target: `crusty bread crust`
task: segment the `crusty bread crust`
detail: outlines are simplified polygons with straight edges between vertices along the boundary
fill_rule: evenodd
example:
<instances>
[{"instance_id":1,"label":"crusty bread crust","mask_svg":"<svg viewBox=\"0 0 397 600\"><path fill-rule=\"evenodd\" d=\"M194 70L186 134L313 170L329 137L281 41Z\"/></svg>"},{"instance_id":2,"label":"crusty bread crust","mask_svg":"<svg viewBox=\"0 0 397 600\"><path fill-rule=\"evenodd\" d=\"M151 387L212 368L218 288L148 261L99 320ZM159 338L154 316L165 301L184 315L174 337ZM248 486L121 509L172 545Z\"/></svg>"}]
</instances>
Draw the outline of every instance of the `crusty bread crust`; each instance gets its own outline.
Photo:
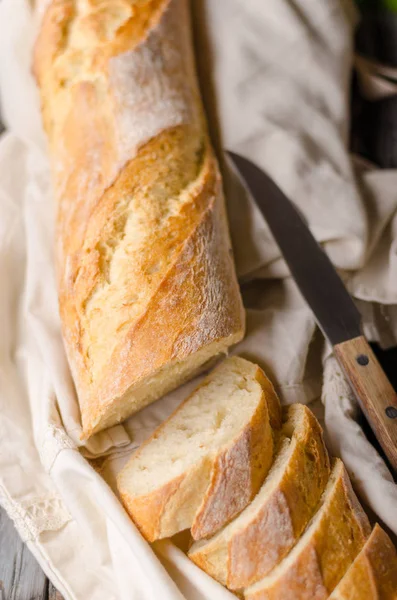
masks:
<instances>
[{"instance_id":1,"label":"crusty bread crust","mask_svg":"<svg viewBox=\"0 0 397 600\"><path fill-rule=\"evenodd\" d=\"M380 526L376 524L369 539L343 578L330 596L330 600L397 600L397 552L390 538Z\"/></svg>"},{"instance_id":2,"label":"crusty bread crust","mask_svg":"<svg viewBox=\"0 0 397 600\"><path fill-rule=\"evenodd\" d=\"M311 411L303 405L291 405L284 413L286 424L281 432L291 437L290 444L284 436L279 446L283 449L283 461L280 466L280 474L277 478L277 485L271 489L249 518L251 505L228 527L210 540L193 545L188 556L203 570L231 589L240 589L255 583L275 567L296 542L312 515L328 480L330 470L328 454L324 444L321 427ZM255 502L261 497L259 492Z\"/></svg>"},{"instance_id":3,"label":"crusty bread crust","mask_svg":"<svg viewBox=\"0 0 397 600\"><path fill-rule=\"evenodd\" d=\"M272 382L270 380L265 374L263 370L253 363L251 363L251 368L255 370L255 378L261 386L264 391L266 398L269 416L270 425L275 432L278 432L282 426L283 414L280 406L280 402Z\"/></svg>"},{"instance_id":4,"label":"crusty bread crust","mask_svg":"<svg viewBox=\"0 0 397 600\"><path fill-rule=\"evenodd\" d=\"M191 529L192 539L199 540L212 535L244 509L258 491L272 463L273 457L273 439L272 430L277 432L281 426L282 419L280 403L273 386L260 367L236 356L233 360L242 365L250 377L258 382L263 391L263 402L266 406L266 410L262 407L252 420L249 427L241 433L240 437L232 447L219 454L214 463L211 475L211 481L201 505L195 516ZM267 420L270 426L265 435L263 419ZM251 465L248 471L247 464Z\"/></svg>"},{"instance_id":5,"label":"crusty bread crust","mask_svg":"<svg viewBox=\"0 0 397 600\"><path fill-rule=\"evenodd\" d=\"M36 47L34 69L41 91L43 116L53 162L54 188L58 203L56 258L60 307L64 340L81 407L84 438L123 419L191 377L212 355L225 353L228 347L243 338L244 314L233 263L219 169L209 143L196 80L190 35L187 0L110 0L99 3L80 0L53 0L46 9Z\"/></svg>"},{"instance_id":6,"label":"crusty bread crust","mask_svg":"<svg viewBox=\"0 0 397 600\"><path fill-rule=\"evenodd\" d=\"M259 383L258 404L249 422L243 424L238 436L215 454L207 455L192 465L182 474L151 492L141 496L133 495L134 486L129 473L129 462L116 480L121 499L128 512L146 539L151 542L164 537L170 537L179 531L192 527L196 536L211 535L244 509L257 492L271 464L273 457L273 435L269 420L268 401L272 403L275 413L278 400L274 391L270 398L261 387L264 375L258 367L238 357L231 357L209 376L213 379L218 377L218 372L225 368L226 364L242 371L246 376ZM133 455L130 462L136 461L143 449L163 430L195 393L194 391ZM206 379L200 387L208 385Z\"/></svg>"},{"instance_id":7,"label":"crusty bread crust","mask_svg":"<svg viewBox=\"0 0 397 600\"><path fill-rule=\"evenodd\" d=\"M209 457L205 457L185 473L157 489L149 495L139 496L132 496L126 489L127 485L123 479L123 473L118 477L117 484L121 499L127 511L145 538L150 542L173 535L188 528L193 520L195 511L208 486L211 475L213 464Z\"/></svg>"},{"instance_id":8,"label":"crusty bread crust","mask_svg":"<svg viewBox=\"0 0 397 600\"><path fill-rule=\"evenodd\" d=\"M324 492L324 503L294 548L270 574L244 591L246 600L292 600L325 600L339 582L363 546L370 533L370 526L367 518L354 493L347 473L342 462L338 460L330 476L334 478Z\"/></svg>"}]
</instances>

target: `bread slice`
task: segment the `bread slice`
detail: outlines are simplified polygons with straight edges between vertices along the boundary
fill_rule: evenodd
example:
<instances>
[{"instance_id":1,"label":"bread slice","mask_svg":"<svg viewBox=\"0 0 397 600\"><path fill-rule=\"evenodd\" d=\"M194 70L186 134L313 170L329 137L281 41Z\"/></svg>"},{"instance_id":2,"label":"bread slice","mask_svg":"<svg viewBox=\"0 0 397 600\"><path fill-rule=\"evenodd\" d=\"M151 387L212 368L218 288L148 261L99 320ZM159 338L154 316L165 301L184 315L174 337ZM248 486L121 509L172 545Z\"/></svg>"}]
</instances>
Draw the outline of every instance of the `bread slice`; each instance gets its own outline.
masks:
<instances>
[{"instance_id":1,"label":"bread slice","mask_svg":"<svg viewBox=\"0 0 397 600\"><path fill-rule=\"evenodd\" d=\"M237 356L226 360L207 377L202 384L154 433L132 457L118 477L118 489L125 507L145 537L150 541L171 536L189 527L196 539L213 534L243 510L259 489L273 459L273 440L271 423L276 428L281 426L281 409L272 385L258 366Z\"/></svg>"},{"instance_id":2,"label":"bread slice","mask_svg":"<svg viewBox=\"0 0 397 600\"><path fill-rule=\"evenodd\" d=\"M303 535L287 556L262 580L245 590L245 600L325 600L339 582L363 546L370 533L370 526L367 518L354 493L347 473L342 462L337 459L317 512L310 522Z\"/></svg>"},{"instance_id":3,"label":"bread slice","mask_svg":"<svg viewBox=\"0 0 397 600\"><path fill-rule=\"evenodd\" d=\"M390 538L380 526L376 524L369 539L343 578L330 596L330 600L397 600L397 552Z\"/></svg>"},{"instance_id":4,"label":"bread slice","mask_svg":"<svg viewBox=\"0 0 397 600\"><path fill-rule=\"evenodd\" d=\"M329 478L330 470L328 454L324 444L321 427L311 411L305 405L297 404L289 407L284 413L285 422L281 431L282 435L275 461L262 487L250 505L231 523L209 540L197 542L190 549L189 556L197 565L221 583L234 590L253 584L267 574L293 546L306 526L314 511Z\"/></svg>"}]
</instances>

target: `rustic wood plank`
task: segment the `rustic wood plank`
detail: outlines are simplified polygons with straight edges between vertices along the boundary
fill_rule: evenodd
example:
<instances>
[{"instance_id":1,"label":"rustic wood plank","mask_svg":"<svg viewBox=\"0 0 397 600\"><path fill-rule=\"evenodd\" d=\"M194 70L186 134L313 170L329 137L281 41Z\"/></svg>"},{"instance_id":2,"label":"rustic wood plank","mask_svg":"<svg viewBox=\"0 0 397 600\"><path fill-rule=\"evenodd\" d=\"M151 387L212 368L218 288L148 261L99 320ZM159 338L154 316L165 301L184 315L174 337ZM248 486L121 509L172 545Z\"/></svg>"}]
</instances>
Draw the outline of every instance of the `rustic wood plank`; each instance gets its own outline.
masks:
<instances>
[{"instance_id":1,"label":"rustic wood plank","mask_svg":"<svg viewBox=\"0 0 397 600\"><path fill-rule=\"evenodd\" d=\"M0 507L0 600L48 600L48 580L35 559L26 546L20 538L12 522L4 511ZM52 600L60 600L53 595Z\"/></svg>"},{"instance_id":2,"label":"rustic wood plank","mask_svg":"<svg viewBox=\"0 0 397 600\"><path fill-rule=\"evenodd\" d=\"M53 586L51 582L49 582L48 595L48 600L63 600L63 598L58 590Z\"/></svg>"}]
</instances>

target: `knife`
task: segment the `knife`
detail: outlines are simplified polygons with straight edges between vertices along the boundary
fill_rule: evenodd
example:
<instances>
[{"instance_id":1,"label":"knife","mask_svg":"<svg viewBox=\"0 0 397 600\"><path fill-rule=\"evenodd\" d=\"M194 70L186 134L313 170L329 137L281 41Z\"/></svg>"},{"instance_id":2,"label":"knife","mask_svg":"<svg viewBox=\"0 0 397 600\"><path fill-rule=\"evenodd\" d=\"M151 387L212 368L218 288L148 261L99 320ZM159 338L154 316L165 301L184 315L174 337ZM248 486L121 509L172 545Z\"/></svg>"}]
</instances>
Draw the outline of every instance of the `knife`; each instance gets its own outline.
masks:
<instances>
[{"instance_id":1,"label":"knife","mask_svg":"<svg viewBox=\"0 0 397 600\"><path fill-rule=\"evenodd\" d=\"M235 153L228 152L229 157L251 193L263 215L302 294L312 311L320 328L333 347L334 353L348 379L363 412L393 469L397 474L397 394L381 367L362 332L361 315L327 255L312 235L307 225L297 209L270 177L249 160Z\"/></svg>"}]
</instances>

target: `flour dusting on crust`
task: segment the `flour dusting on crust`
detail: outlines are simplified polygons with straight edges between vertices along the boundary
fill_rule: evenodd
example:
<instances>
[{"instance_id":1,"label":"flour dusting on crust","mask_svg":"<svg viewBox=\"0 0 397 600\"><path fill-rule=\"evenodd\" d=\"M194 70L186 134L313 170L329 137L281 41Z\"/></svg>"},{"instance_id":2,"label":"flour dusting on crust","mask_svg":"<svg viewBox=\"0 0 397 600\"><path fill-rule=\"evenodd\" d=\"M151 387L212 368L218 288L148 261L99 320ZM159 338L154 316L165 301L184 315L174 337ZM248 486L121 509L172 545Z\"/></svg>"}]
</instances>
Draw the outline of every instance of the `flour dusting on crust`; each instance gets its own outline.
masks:
<instances>
[{"instance_id":1,"label":"flour dusting on crust","mask_svg":"<svg viewBox=\"0 0 397 600\"><path fill-rule=\"evenodd\" d=\"M114 103L120 155L120 163L123 164L138 152L139 147L163 130L184 124L200 124L200 117L197 100L193 95L196 87L185 61L190 61L191 50L188 37L183 25L187 21L181 17L181 12L186 10L186 4L178 0L172 0L156 28L151 31L147 39L136 48L112 58L109 63L109 87Z\"/></svg>"},{"instance_id":2,"label":"flour dusting on crust","mask_svg":"<svg viewBox=\"0 0 397 600\"><path fill-rule=\"evenodd\" d=\"M121 420L194 375L204 363L241 338L244 328L243 312L229 247L229 239L218 170L208 139L196 79L187 0L53 0L45 12L35 50L34 71L41 88L42 112L52 157L55 190L58 203L57 234L57 267L60 308L65 344L78 394L85 436Z\"/></svg>"}]
</instances>

